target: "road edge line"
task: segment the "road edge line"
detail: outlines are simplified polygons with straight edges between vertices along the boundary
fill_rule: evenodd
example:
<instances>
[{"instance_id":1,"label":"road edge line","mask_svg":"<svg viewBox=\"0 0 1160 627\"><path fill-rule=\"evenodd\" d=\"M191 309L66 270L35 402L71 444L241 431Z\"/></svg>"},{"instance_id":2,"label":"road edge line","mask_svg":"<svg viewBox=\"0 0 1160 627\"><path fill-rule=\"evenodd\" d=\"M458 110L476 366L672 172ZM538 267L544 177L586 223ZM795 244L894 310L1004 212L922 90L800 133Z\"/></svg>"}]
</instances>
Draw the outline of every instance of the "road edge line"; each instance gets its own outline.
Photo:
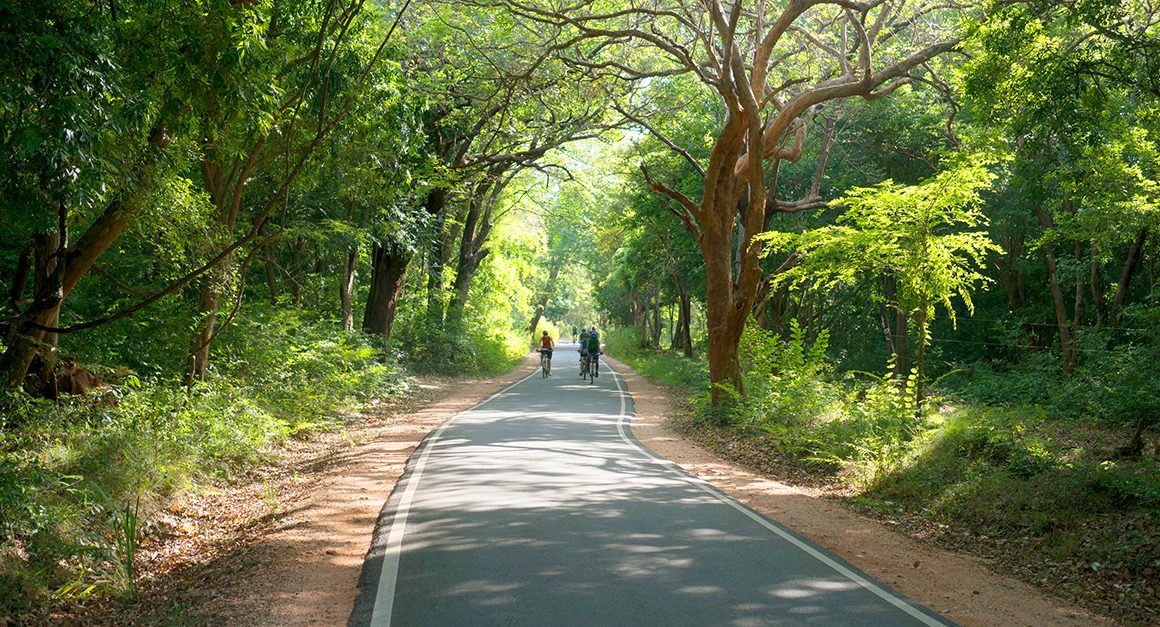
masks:
<instances>
[{"instance_id":1,"label":"road edge line","mask_svg":"<svg viewBox=\"0 0 1160 627\"><path fill-rule=\"evenodd\" d=\"M622 440L635 448L654 462L723 503L738 511L841 575L923 623L931 627L947 627L948 623L937 619L907 600L885 589L828 556L768 519L725 494L704 480L689 473L675 462L656 455L626 431L626 396L630 396L622 382L622 378L606 359L606 366L613 375L620 398L620 415L617 422L618 432Z\"/></svg>"},{"instance_id":2,"label":"road edge line","mask_svg":"<svg viewBox=\"0 0 1160 627\"><path fill-rule=\"evenodd\" d=\"M438 442L444 430L465 413L475 410L539 373L538 368L530 374L515 381L476 404L453 415L446 420L421 443L422 449L412 471L401 476L396 485L405 482L406 486L391 520L391 526L385 543L380 572L370 619L368 624L373 627L389 627L391 622L399 564L409 510L430 453Z\"/></svg>"}]
</instances>

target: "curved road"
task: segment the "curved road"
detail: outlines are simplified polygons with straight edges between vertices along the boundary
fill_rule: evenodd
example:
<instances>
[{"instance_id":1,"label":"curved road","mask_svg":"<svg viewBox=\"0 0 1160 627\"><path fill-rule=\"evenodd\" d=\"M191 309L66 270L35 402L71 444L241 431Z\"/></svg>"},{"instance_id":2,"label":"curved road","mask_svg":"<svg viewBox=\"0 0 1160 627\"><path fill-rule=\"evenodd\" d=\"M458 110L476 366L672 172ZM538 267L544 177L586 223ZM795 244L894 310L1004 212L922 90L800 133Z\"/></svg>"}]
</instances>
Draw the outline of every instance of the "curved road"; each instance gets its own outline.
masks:
<instances>
[{"instance_id":1,"label":"curved road","mask_svg":"<svg viewBox=\"0 0 1160 627\"><path fill-rule=\"evenodd\" d=\"M565 344L556 350L554 377L542 379L538 371L446 422L422 443L385 506L363 572L351 625L860 625L943 625L948 623L781 526L753 512L642 448L627 431L633 404L620 379L603 363L595 386L579 379L574 347Z\"/></svg>"}]
</instances>

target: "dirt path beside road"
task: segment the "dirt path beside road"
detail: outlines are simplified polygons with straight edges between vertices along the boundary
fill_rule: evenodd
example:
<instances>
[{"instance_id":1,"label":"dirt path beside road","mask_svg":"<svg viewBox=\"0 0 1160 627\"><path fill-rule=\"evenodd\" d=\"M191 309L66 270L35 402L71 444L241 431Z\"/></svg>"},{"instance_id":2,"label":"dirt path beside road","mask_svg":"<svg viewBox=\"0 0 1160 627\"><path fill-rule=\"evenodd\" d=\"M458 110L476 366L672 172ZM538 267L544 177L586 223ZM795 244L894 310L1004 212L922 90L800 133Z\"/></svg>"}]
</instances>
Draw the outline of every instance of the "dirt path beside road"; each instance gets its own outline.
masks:
<instances>
[{"instance_id":1,"label":"dirt path beside road","mask_svg":"<svg viewBox=\"0 0 1160 627\"><path fill-rule=\"evenodd\" d=\"M370 419L351 434L323 436L304 451L289 478L259 487L278 501L277 511L262 515L260 524L239 525L234 540L211 547L190 545L172 559L185 559L193 564L170 572L144 589L154 591L160 598L145 599L141 610L153 620L169 621L179 616L185 624L307 625L345 625L353 607L360 572L380 510L420 441L439 424L535 370L538 358L530 354L518 369L497 378L449 382L429 395L440 399L416 409ZM643 444L757 511L792 528L886 584L962 625L1095 625L1112 623L1010 578L992 573L981 560L932 548L878 522L860 516L831 501L815 497L723 461L664 426L675 406L671 394L610 359L632 393L635 405L634 434ZM214 501L236 504L253 500L253 484L205 497L189 506L212 511ZM111 622L121 624L128 617L119 611ZM558 376L573 374L562 361Z\"/></svg>"},{"instance_id":2,"label":"dirt path beside road","mask_svg":"<svg viewBox=\"0 0 1160 627\"><path fill-rule=\"evenodd\" d=\"M674 411L671 395L614 359L606 358L621 373L633 397L636 413L632 426L633 435L657 454L680 464L686 471L702 479L752 509L791 528L898 591L963 626L1070 626L1112 625L1109 620L1045 594L1023 582L991 572L981 560L931 547L873 520L858 515L834 502L805 494L795 488L726 462L687 440L664 424Z\"/></svg>"}]
</instances>

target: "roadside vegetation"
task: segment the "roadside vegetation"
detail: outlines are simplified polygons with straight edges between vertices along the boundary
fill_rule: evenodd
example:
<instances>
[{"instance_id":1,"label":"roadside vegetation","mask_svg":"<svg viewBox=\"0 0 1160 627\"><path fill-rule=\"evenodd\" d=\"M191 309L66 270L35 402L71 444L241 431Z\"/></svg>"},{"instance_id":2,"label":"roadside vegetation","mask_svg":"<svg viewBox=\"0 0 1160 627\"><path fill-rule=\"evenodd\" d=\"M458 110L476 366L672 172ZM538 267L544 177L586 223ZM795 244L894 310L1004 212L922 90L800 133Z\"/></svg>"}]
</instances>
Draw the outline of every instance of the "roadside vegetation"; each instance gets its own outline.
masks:
<instances>
[{"instance_id":1,"label":"roadside vegetation","mask_svg":"<svg viewBox=\"0 0 1160 627\"><path fill-rule=\"evenodd\" d=\"M654 378L689 390L695 429L761 465L840 487L850 501L991 557L1035 581L1142 622L1156 621L1158 555L1156 430L1160 407L1157 258L1160 253L1160 12L1149 2L774 2L770 0L546 3L509 1L217 0L18 0L0 6L0 590L0 614L43 616L54 605L134 598L139 578L132 556L166 501L258 471L294 438L325 429L357 429L359 414L408 392L411 374L499 373L513 364L542 329L561 339L578 327L614 328L611 349Z\"/></svg>"},{"instance_id":2,"label":"roadside vegetation","mask_svg":"<svg viewBox=\"0 0 1160 627\"><path fill-rule=\"evenodd\" d=\"M111 384L91 395L66 395L56 402L22 395L9 401L0 447L0 505L7 547L0 557L0 605L17 616L34 617L51 605L93 602L112 597L128 600L135 598L134 559L138 543L163 537L170 531L151 522L156 513L167 514L172 499L251 479L268 464L276 462L289 438L305 438L320 430L358 430L362 414L383 402L409 394L413 373L452 372L453 362L417 361L401 351L386 361L374 337L344 332L341 325L296 311L279 311L258 305L217 348L223 366L190 386L181 381L181 373L143 363L125 363L108 372L98 365L127 346L88 346L89 353L75 358ZM498 373L510 368L525 352L523 336L498 328L485 337L443 338L444 347L475 342L453 372ZM146 346L160 340L147 329L135 328L121 342Z\"/></svg>"},{"instance_id":3,"label":"roadside vegetation","mask_svg":"<svg viewBox=\"0 0 1160 627\"><path fill-rule=\"evenodd\" d=\"M749 399L724 418L710 409L705 360L640 346L636 328L612 332L607 351L645 376L692 400L673 425L723 456L793 484L810 486L867 514L899 525L908 532L950 548L993 559L999 569L1106 614L1141 624L1154 622L1160 609L1155 593L1160 585L1160 543L1155 532L1160 521L1160 457L1153 446L1139 458L1122 456L1123 422L1070 404L1060 413L1048 394L1028 396L1022 388L1033 379L1041 391L1064 395L1070 382L1041 380L1037 361L1014 365L1005 377L967 378L961 373L943 379L917 416L914 403L886 374L835 371L826 355L825 335L806 346L798 329L785 338L752 328L743 341L748 357L742 362ZM1007 404L994 401L1000 387L1023 390ZM1113 364L1103 363L1082 374L1086 386Z\"/></svg>"}]
</instances>

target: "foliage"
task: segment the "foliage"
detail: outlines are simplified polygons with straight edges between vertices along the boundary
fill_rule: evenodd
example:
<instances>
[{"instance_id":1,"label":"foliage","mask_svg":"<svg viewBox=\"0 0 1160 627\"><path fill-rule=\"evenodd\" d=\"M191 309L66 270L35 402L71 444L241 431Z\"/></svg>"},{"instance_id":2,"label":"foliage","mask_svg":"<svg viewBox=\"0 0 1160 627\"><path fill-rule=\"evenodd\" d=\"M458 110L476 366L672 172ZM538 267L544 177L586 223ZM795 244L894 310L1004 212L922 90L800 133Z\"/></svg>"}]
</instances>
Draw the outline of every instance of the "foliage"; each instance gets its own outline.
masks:
<instances>
[{"instance_id":1,"label":"foliage","mask_svg":"<svg viewBox=\"0 0 1160 627\"><path fill-rule=\"evenodd\" d=\"M235 329L238 339L222 343L223 362L230 365L188 390L169 378L124 376L110 404L100 396L69 397L58 404L20 396L7 415L10 421L0 438L0 587L5 591L1 607L18 609L45 597L49 589L74 596L102 589L121 594L132 592L132 527L139 526L169 495L214 481L230 479L275 454L278 442L302 430L342 426L350 413L372 400L402 393L408 384L399 366L380 362L380 349L369 339L283 311L272 311L243 322Z\"/></svg>"},{"instance_id":2,"label":"foliage","mask_svg":"<svg viewBox=\"0 0 1160 627\"><path fill-rule=\"evenodd\" d=\"M1121 439L1141 418L1151 440L1160 396L1156 262L1160 232L1160 60L1154 3L1107 1L914 5L906 3L741 3L732 23L684 0L658 11L646 3L413 2L16 0L0 7L0 507L0 608L132 590L132 530L172 494L248 472L276 454L278 442L308 429L341 428L369 402L407 392L406 371L492 374L518 362L536 331L600 325L609 350L648 376L688 390L700 420L717 422L818 472L839 473L866 501L1001 535L1029 533L1040 552L1097 559L1076 537L1117 514L1155 514L1154 460L1105 459L1083 435ZM47 402L57 358L110 382L111 391ZM1152 549L1134 539L1110 552L1126 572L1141 573ZM712 389L704 349L737 346L737 359L715 357ZM776 24L788 25L767 55L753 49ZM44 328L117 319L57 336ZM726 415L708 407L713 394L734 400ZM742 81L721 61L742 54Z\"/></svg>"},{"instance_id":3,"label":"foliage","mask_svg":"<svg viewBox=\"0 0 1160 627\"><path fill-rule=\"evenodd\" d=\"M745 419L751 425L762 427L777 425L798 426L824 419L841 397L841 388L829 382L832 372L826 357L829 335L824 329L811 344L807 344L804 330L795 319L790 324L790 333L787 339L751 324L742 336L741 355L746 397L740 401Z\"/></svg>"},{"instance_id":4,"label":"foliage","mask_svg":"<svg viewBox=\"0 0 1160 627\"><path fill-rule=\"evenodd\" d=\"M631 329L613 329L604 335L605 351L610 355L625 362L642 375L665 385L686 389L695 394L704 394L707 390L707 364L701 359L688 359L667 351L641 349Z\"/></svg>"}]
</instances>

